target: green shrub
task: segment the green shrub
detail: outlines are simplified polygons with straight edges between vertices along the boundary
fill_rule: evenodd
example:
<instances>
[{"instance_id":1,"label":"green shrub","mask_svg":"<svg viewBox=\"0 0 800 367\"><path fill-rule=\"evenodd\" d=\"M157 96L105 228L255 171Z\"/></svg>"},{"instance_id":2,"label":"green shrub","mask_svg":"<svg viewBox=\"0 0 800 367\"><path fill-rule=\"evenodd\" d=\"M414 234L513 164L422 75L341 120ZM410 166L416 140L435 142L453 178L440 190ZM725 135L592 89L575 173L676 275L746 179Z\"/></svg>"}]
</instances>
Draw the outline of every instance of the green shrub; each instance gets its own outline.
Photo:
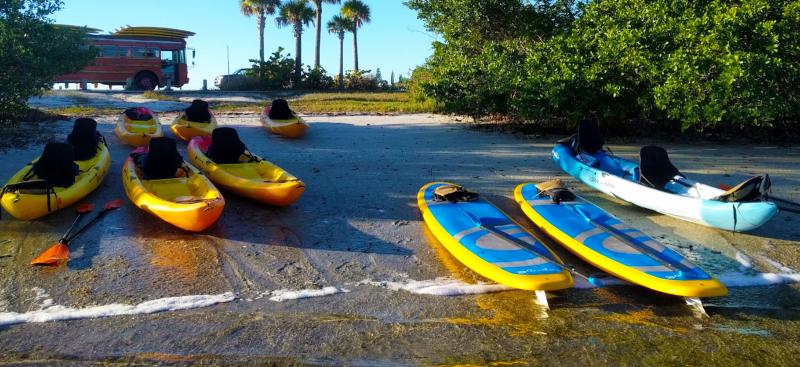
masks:
<instances>
[{"instance_id":1,"label":"green shrub","mask_svg":"<svg viewBox=\"0 0 800 367\"><path fill-rule=\"evenodd\" d=\"M0 122L13 121L26 113L28 99L52 87L56 75L79 71L91 61L96 54L96 49L86 42L85 30L81 28L54 26L48 16L60 8L63 2L57 0L4 0L0 6Z\"/></svg>"},{"instance_id":2,"label":"green shrub","mask_svg":"<svg viewBox=\"0 0 800 367\"><path fill-rule=\"evenodd\" d=\"M571 120L593 117L612 123L633 120L669 121L676 126L701 130L708 127L732 126L737 128L797 120L800 114L798 99L800 48L800 2L781 0L698 1L682 0L660 0L548 1L488 0L477 2L462 0L411 0L406 3L417 11L429 30L442 35L424 69L430 72L419 85L424 93L443 103L447 110L480 116L497 113L516 115L526 119Z\"/></svg>"}]
</instances>

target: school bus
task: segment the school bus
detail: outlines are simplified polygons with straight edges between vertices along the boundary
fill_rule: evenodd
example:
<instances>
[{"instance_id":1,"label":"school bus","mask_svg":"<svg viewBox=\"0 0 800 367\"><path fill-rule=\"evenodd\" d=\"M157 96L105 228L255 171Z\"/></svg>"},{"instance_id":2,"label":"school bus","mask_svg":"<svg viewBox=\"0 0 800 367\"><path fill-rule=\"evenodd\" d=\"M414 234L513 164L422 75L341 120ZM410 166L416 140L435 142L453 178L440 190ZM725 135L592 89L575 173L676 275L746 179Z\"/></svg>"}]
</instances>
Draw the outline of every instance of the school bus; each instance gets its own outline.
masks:
<instances>
[{"instance_id":1,"label":"school bus","mask_svg":"<svg viewBox=\"0 0 800 367\"><path fill-rule=\"evenodd\" d=\"M55 80L59 83L87 83L128 86L138 90L151 90L169 85L175 87L181 87L189 82L186 54L186 38L195 34L190 32L165 28L145 27L127 27L109 35L87 34L88 41L100 50L92 63L79 72L57 76Z\"/></svg>"}]
</instances>

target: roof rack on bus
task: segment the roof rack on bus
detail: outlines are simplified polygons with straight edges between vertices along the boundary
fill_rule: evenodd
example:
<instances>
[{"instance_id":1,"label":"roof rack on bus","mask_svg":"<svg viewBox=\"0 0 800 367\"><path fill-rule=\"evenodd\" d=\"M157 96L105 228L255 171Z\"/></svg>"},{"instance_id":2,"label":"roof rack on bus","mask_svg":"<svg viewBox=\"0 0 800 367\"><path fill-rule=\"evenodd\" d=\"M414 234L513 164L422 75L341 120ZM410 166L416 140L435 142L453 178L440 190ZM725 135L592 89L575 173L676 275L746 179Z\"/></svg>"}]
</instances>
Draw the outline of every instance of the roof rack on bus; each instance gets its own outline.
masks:
<instances>
[{"instance_id":1,"label":"roof rack on bus","mask_svg":"<svg viewBox=\"0 0 800 367\"><path fill-rule=\"evenodd\" d=\"M138 27L126 26L115 31L112 35L118 36L141 37L164 38L187 38L195 35L195 33L193 32L176 29L157 27Z\"/></svg>"}]
</instances>

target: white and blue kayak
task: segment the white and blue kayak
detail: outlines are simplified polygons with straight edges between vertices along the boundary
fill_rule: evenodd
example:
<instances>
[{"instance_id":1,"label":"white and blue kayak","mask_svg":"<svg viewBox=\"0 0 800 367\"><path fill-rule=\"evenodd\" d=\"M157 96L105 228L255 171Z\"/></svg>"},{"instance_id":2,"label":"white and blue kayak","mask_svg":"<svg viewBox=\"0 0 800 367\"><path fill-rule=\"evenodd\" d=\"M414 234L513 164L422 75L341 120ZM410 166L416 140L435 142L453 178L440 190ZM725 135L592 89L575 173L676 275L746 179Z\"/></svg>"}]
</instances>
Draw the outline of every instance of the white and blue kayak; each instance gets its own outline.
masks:
<instances>
[{"instance_id":1,"label":"white and blue kayak","mask_svg":"<svg viewBox=\"0 0 800 367\"><path fill-rule=\"evenodd\" d=\"M674 217L710 227L733 231L748 231L757 228L765 223L777 213L778 208L775 203L767 201L745 201L733 202L722 199L729 192L691 180L673 169L656 188L641 183L641 171L638 163L627 160L611 155L600 149L591 153L558 143L552 150L552 159L562 170L591 187L609 195L641 207Z\"/></svg>"},{"instance_id":2,"label":"white and blue kayak","mask_svg":"<svg viewBox=\"0 0 800 367\"><path fill-rule=\"evenodd\" d=\"M455 257L465 265L474 271L493 281L518 289L537 291L537 298L543 297L543 291L569 288L574 283L571 275L560 259L545 245L491 203L474 193L469 192L457 185L441 182L434 182L423 186L418 193L418 206L425 222L438 241ZM453 192L443 197L441 193L449 188ZM453 197L453 195L468 193L470 197Z\"/></svg>"},{"instance_id":3,"label":"white and blue kayak","mask_svg":"<svg viewBox=\"0 0 800 367\"><path fill-rule=\"evenodd\" d=\"M539 184L523 183L516 187L514 194L515 199L525 214L548 235L574 254L603 271L634 284L672 295L692 298L725 296L727 292L726 287L680 254L637 229L631 227L607 212L563 188L558 180Z\"/></svg>"}]
</instances>

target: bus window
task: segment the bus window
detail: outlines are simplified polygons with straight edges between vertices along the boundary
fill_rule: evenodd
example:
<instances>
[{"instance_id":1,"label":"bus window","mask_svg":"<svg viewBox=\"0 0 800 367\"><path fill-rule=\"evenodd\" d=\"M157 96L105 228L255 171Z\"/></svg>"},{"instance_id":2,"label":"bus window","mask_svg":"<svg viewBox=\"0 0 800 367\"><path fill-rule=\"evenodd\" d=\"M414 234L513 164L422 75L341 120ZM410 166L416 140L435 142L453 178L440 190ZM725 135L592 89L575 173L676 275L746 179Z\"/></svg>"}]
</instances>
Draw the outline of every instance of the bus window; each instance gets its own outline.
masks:
<instances>
[{"instance_id":1,"label":"bus window","mask_svg":"<svg viewBox=\"0 0 800 367\"><path fill-rule=\"evenodd\" d=\"M154 58L159 58L160 56L160 50L157 48L148 48L145 53L145 57Z\"/></svg>"},{"instance_id":2,"label":"bus window","mask_svg":"<svg viewBox=\"0 0 800 367\"><path fill-rule=\"evenodd\" d=\"M133 50L132 57L140 58L145 57L145 48L138 47L134 47Z\"/></svg>"},{"instance_id":3,"label":"bus window","mask_svg":"<svg viewBox=\"0 0 800 367\"><path fill-rule=\"evenodd\" d=\"M126 47L119 47L118 50L119 51L118 54L119 57L129 57L130 51L131 51L130 48Z\"/></svg>"},{"instance_id":4,"label":"bus window","mask_svg":"<svg viewBox=\"0 0 800 367\"><path fill-rule=\"evenodd\" d=\"M182 64L186 64L186 59L185 50L183 49L175 52L178 53L177 62L177 63Z\"/></svg>"},{"instance_id":5,"label":"bus window","mask_svg":"<svg viewBox=\"0 0 800 367\"><path fill-rule=\"evenodd\" d=\"M105 46L101 46L99 57L117 57L117 47L112 45L103 45Z\"/></svg>"},{"instance_id":6,"label":"bus window","mask_svg":"<svg viewBox=\"0 0 800 367\"><path fill-rule=\"evenodd\" d=\"M174 61L173 60L173 51L165 51L161 53L162 67L167 67L165 66L173 65Z\"/></svg>"}]
</instances>

